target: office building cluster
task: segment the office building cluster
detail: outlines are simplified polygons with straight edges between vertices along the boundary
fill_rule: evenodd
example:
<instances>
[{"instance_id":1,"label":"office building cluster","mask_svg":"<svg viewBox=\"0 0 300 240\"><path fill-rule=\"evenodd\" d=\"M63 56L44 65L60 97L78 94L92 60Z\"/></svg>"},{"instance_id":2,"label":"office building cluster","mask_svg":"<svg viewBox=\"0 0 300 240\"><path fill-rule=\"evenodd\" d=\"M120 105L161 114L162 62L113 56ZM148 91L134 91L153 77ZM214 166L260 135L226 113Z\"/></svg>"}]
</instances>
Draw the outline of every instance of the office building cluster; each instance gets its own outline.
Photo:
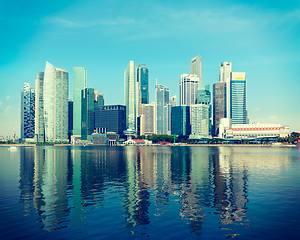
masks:
<instances>
[{"instance_id":1,"label":"office building cluster","mask_svg":"<svg viewBox=\"0 0 300 240\"><path fill-rule=\"evenodd\" d=\"M190 73L181 75L179 82L179 105L176 104L177 96L170 96L169 88L156 82L155 87L155 102L149 103L149 70L146 64L139 64L137 68L134 61L129 61L124 72L124 105L105 105L104 95L99 93L96 89L87 87L87 69L83 67L73 67L73 102L69 98L69 75L67 71L56 67L46 61L45 71L37 74L35 82L35 89L30 87L30 83L25 83L21 93L21 135L22 141L30 140L39 142L86 141L106 142L111 139L119 139L119 136L132 135L143 135L162 134L175 135L197 140L215 137L226 138L262 136L258 133L253 131L265 130L264 128L252 127L247 117L246 102L246 72L232 72L232 62L224 62L220 64L219 82L213 84L213 97L211 94L209 85L203 86L202 69L202 57L198 55L190 60ZM276 132L282 134L288 132L287 128L276 126ZM268 128L269 136L275 136L273 126L263 126Z\"/></svg>"}]
</instances>

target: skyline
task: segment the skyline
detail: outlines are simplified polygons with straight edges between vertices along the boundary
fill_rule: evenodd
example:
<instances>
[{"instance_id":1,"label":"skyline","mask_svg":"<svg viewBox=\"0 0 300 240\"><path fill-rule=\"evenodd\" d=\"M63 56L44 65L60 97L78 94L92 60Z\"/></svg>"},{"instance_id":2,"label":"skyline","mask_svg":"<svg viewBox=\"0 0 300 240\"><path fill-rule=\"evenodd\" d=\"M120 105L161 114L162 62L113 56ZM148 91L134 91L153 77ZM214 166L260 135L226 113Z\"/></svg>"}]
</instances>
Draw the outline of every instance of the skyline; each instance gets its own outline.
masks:
<instances>
[{"instance_id":1,"label":"skyline","mask_svg":"<svg viewBox=\"0 0 300 240\"><path fill-rule=\"evenodd\" d=\"M291 131L300 131L300 114L297 98L300 85L298 70L300 62L300 48L299 44L300 34L300 1L290 1L289 4L269 1L252 1L246 4L235 1L215 1L211 3L188 1L183 4L166 1L162 3L156 0L150 3L110 1L102 1L101 4L94 1L59 2L55 1L41 5L36 0L29 3L17 1L3 3L0 9L1 27L5 37L1 41L0 73L2 86L0 92L0 135L13 135L13 123L18 136L20 136L20 122L21 90L25 81L35 87L36 73L44 71L46 61L69 72L69 97L73 100L73 67L87 67L87 87L96 89L103 94L107 105L124 104L124 70L131 59L136 65L146 64L149 70L149 102L155 101L155 79L170 90L170 96L179 95L179 82L181 75L190 73L190 60L198 54L203 58L203 86L210 84L211 93L213 84L219 82L220 63L227 61L232 63L232 72L246 72L247 78L246 92L248 117L251 123L257 121L263 123L278 123L289 126ZM138 11L138 9L147 9L147 11Z\"/></svg>"}]
</instances>

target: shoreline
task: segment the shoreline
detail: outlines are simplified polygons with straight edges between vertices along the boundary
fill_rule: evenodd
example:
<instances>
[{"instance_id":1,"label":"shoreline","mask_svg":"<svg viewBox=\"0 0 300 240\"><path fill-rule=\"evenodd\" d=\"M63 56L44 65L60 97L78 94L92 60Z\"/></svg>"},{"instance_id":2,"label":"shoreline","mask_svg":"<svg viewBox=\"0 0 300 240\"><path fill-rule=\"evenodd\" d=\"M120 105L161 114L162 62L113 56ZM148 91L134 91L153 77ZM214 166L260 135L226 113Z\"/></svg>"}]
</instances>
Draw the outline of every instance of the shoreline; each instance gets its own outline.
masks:
<instances>
[{"instance_id":1,"label":"shoreline","mask_svg":"<svg viewBox=\"0 0 300 240\"><path fill-rule=\"evenodd\" d=\"M120 147L129 146L141 146L145 147L152 146L173 147L224 147L272 147L285 148L296 147L300 147L300 145L287 145L279 144L281 145L263 144L184 144L180 145L113 145L116 146L122 146ZM64 147L68 146L75 147L88 147L93 146L91 147L104 146L109 146L107 145L82 145L62 144L48 144L50 145L44 144L0 144L0 147L6 147L4 146L10 147L14 146L15 147L37 147L41 146L60 147Z\"/></svg>"}]
</instances>

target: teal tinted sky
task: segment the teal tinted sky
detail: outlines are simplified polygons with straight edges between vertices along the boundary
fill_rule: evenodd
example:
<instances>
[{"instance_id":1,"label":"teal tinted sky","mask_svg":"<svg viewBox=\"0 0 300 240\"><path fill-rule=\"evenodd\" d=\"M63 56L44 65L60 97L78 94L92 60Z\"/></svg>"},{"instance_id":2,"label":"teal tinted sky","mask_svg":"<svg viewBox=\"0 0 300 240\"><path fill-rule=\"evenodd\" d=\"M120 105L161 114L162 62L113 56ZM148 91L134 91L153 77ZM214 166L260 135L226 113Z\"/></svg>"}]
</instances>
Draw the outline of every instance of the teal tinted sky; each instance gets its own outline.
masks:
<instances>
[{"instance_id":1,"label":"teal tinted sky","mask_svg":"<svg viewBox=\"0 0 300 240\"><path fill-rule=\"evenodd\" d=\"M96 89L105 95L106 104L124 104L124 69L131 59L137 64L146 63L149 69L150 79L150 100L154 101L155 79L170 89L170 94L178 96L179 82L181 74L190 72L190 59L199 54L203 57L203 85L209 84L212 91L212 84L219 81L219 64L224 61L232 61L233 71L246 71L247 83L247 108L250 122L258 121L262 123L278 123L289 126L292 131L300 131L300 110L299 101L300 79L299 75L300 65L300 1L265 1L251 0L244 3L237 1L181 1L177 3L173 1L60 1L54 0L50 2L40 1L0 1L1 52L0 57L0 76L1 80L0 97L0 135L13 135L13 122L18 136L20 131L20 96L24 81L28 82L34 87L36 74L40 71L44 71L46 61L69 72L70 84L70 98L72 99L72 83L73 67L87 67L87 85Z\"/></svg>"}]
</instances>

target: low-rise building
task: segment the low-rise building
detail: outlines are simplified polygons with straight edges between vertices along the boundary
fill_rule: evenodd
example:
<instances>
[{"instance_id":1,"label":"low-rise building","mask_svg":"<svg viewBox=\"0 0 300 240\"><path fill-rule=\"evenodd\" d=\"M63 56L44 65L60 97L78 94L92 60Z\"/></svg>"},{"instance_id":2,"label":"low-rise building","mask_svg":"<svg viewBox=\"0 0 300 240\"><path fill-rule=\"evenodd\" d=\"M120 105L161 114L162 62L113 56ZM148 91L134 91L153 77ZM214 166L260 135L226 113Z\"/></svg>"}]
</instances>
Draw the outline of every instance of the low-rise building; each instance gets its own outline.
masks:
<instances>
[{"instance_id":1,"label":"low-rise building","mask_svg":"<svg viewBox=\"0 0 300 240\"><path fill-rule=\"evenodd\" d=\"M114 133L106 133L102 134L98 133L93 133L92 136L92 141L94 145L108 145L110 146L117 145L117 144L119 141L119 135Z\"/></svg>"}]
</instances>

